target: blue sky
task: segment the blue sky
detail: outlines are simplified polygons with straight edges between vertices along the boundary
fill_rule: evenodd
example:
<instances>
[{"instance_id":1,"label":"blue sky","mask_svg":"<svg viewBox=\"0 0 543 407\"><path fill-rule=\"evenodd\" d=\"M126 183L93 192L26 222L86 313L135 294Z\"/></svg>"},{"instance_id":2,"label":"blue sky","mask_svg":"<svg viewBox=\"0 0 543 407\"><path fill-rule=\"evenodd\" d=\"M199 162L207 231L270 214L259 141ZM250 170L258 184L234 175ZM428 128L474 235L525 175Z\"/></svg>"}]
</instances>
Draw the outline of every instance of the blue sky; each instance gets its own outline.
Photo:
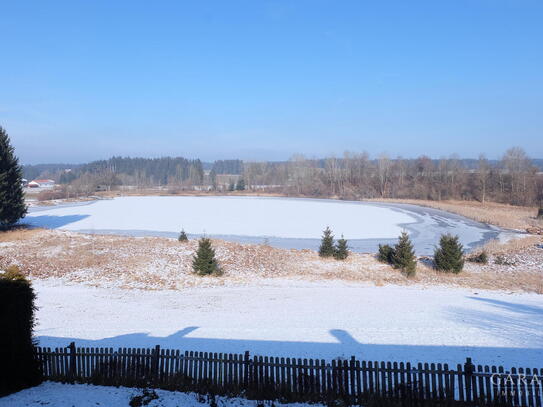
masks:
<instances>
[{"instance_id":1,"label":"blue sky","mask_svg":"<svg viewBox=\"0 0 543 407\"><path fill-rule=\"evenodd\" d=\"M345 150L413 157L420 155L477 157L480 152L497 159L509 146L520 145L533 157L543 157L543 1L537 0L363 1L332 0L246 1L70 1L0 1L0 124L8 130L22 163L53 162L80 162L117 155L144 156L178 155L209 160L238 157L245 159L288 159L294 152L310 156L341 155Z\"/></svg>"}]
</instances>

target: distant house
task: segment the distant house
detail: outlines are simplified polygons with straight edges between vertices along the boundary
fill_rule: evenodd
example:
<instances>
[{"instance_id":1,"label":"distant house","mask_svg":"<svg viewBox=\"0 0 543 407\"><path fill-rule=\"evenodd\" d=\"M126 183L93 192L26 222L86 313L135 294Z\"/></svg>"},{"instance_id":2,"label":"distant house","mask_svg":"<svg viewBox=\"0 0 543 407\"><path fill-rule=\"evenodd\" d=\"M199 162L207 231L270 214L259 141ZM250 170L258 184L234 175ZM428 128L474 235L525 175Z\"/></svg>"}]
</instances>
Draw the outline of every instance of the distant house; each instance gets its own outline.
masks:
<instances>
[{"instance_id":1,"label":"distant house","mask_svg":"<svg viewBox=\"0 0 543 407\"><path fill-rule=\"evenodd\" d=\"M50 188L54 187L55 183L55 181L50 179L37 179L28 183L28 187L31 188Z\"/></svg>"},{"instance_id":2,"label":"distant house","mask_svg":"<svg viewBox=\"0 0 543 407\"><path fill-rule=\"evenodd\" d=\"M28 184L28 180L23 178L21 181L23 187L26 187Z\"/></svg>"}]
</instances>

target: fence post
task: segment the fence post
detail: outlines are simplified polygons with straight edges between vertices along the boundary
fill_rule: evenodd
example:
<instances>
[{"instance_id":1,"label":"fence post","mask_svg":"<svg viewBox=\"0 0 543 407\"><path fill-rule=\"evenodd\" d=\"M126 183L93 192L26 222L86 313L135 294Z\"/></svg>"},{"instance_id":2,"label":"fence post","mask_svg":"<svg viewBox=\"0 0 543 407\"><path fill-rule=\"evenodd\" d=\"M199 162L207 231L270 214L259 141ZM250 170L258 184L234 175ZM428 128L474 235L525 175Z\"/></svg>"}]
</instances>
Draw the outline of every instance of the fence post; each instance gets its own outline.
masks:
<instances>
[{"instance_id":1,"label":"fence post","mask_svg":"<svg viewBox=\"0 0 543 407\"><path fill-rule=\"evenodd\" d=\"M151 373L152 379L156 382L154 383L158 383L159 369L158 370L159 365L160 349L160 345L156 345L153 352L152 359L151 369L152 369Z\"/></svg>"},{"instance_id":2,"label":"fence post","mask_svg":"<svg viewBox=\"0 0 543 407\"><path fill-rule=\"evenodd\" d=\"M75 379L76 371L76 351L75 342L71 342L68 347L70 351L70 361L69 376L68 378L69 382L74 383Z\"/></svg>"},{"instance_id":3,"label":"fence post","mask_svg":"<svg viewBox=\"0 0 543 407\"><path fill-rule=\"evenodd\" d=\"M471 358L468 357L464 366L465 383L466 397L466 401L472 401L472 377L474 369Z\"/></svg>"},{"instance_id":4,"label":"fence post","mask_svg":"<svg viewBox=\"0 0 543 407\"><path fill-rule=\"evenodd\" d=\"M245 367L244 376L244 382L243 380L244 385L244 389L245 391L249 390L249 386L251 382L251 364L250 355L249 351L246 351L244 355L244 363Z\"/></svg>"}]
</instances>

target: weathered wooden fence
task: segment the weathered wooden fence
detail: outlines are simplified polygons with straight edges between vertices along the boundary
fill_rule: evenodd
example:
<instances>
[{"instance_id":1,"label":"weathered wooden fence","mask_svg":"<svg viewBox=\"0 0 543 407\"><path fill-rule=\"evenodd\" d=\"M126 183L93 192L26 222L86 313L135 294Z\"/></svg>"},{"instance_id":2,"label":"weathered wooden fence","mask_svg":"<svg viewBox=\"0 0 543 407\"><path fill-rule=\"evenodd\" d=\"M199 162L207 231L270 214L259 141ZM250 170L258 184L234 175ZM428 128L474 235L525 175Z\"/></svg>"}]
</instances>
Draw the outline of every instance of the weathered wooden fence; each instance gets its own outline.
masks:
<instances>
[{"instance_id":1,"label":"weathered wooden fence","mask_svg":"<svg viewBox=\"0 0 543 407\"><path fill-rule=\"evenodd\" d=\"M156 347L152 349L128 348L81 348L72 343L68 348L54 348L37 347L37 354L42 366L44 379L56 381L88 383L104 385L159 388L183 391L208 392L218 394L244 394L249 397L262 399L266 398L299 401L319 401L335 399L342 399L350 403L360 403L371 398L380 397L402 400L439 400L464 403L468 405L500 403L504 405L541 407L543 402L542 369L512 369L508 372L502 367L474 365L468 357L465 364L458 364L454 370L446 364L389 362L358 361L353 357L349 360L298 359L294 358L253 356L249 354L232 354L201 352L183 352Z\"/></svg>"}]
</instances>

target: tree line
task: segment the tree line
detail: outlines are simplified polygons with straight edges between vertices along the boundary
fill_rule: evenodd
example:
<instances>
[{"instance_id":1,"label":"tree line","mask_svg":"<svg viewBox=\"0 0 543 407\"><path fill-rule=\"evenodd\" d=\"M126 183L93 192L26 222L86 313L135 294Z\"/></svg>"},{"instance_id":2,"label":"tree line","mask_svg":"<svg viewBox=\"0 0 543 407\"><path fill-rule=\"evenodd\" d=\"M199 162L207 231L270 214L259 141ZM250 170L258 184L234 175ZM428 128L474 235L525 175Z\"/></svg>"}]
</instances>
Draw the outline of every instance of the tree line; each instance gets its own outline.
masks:
<instances>
[{"instance_id":1,"label":"tree line","mask_svg":"<svg viewBox=\"0 0 543 407\"><path fill-rule=\"evenodd\" d=\"M289 161L275 162L244 162L240 160L219 160L212 164L204 163L197 159L191 160L179 157L174 158L168 157L151 159L114 157L110 159L75 166L68 171L63 164L57 168L45 166L39 176L52 178L63 184L71 184L83 190L90 185L91 192L97 184L110 188L120 184L142 187L171 185L202 188L218 191L260 189L292 195L320 197L337 197L347 199L392 198L398 199L461 200L491 201L519 205L541 205L543 198L543 174L540 160L532 160L522 148L514 147L506 151L500 160L489 160L482 154L477 160L462 159L455 155L435 160L423 155L415 159L391 158L384 154L372 159L367 153L345 152L343 156L314 159L295 154ZM39 166L24 166L25 174L36 175ZM236 184L239 178L243 179L243 188L239 189Z\"/></svg>"},{"instance_id":2,"label":"tree line","mask_svg":"<svg viewBox=\"0 0 543 407\"><path fill-rule=\"evenodd\" d=\"M383 155L371 160L367 153L355 153L347 152L341 157L331 157L324 159L308 159L302 156L296 156L287 162L279 163L245 163L243 177L249 190L254 185L279 185L282 192L295 195L318 196L332 196L349 199L385 198L443 200L449 199L503 202L518 205L538 205L543 201L543 174L541 170L522 148L515 147L506 151L500 160L490 161L483 154L476 160L463 160L456 156L435 160L425 156L414 159L393 158Z\"/></svg>"}]
</instances>

